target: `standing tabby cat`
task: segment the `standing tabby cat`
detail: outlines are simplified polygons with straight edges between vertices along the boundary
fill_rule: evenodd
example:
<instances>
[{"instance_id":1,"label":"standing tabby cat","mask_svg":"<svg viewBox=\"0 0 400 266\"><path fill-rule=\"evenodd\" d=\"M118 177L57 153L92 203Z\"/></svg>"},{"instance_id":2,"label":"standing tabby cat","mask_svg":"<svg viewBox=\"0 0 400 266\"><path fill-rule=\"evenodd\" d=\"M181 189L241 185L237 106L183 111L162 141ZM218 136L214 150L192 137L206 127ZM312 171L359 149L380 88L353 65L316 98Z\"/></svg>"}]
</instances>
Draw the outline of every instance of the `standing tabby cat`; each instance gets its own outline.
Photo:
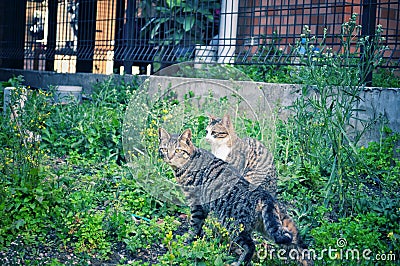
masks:
<instances>
[{"instance_id":1,"label":"standing tabby cat","mask_svg":"<svg viewBox=\"0 0 400 266\"><path fill-rule=\"evenodd\" d=\"M252 185L251 190L260 186L266 190L274 197L276 197L277 183L277 178L276 169L273 160L273 156L261 142L252 138L239 138L236 134L229 115L225 115L222 119L210 116L210 122L206 129L207 132L206 139L211 145L212 153L217 157L227 162L237 169L242 176ZM283 205L279 204L276 210L284 227L289 230L293 237L291 248L295 248L302 255L304 246L300 238L297 227L291 217L287 214ZM312 261L298 257L298 260L304 265L311 265Z\"/></svg>"},{"instance_id":2,"label":"standing tabby cat","mask_svg":"<svg viewBox=\"0 0 400 266\"><path fill-rule=\"evenodd\" d=\"M181 186L191 208L190 233L192 238L200 235L203 223L209 212L213 213L228 230L232 239L245 250L234 265L239 265L243 262L245 266L249 264L255 251L255 245L251 236L252 231L256 230L264 235L268 234L273 237L276 243L283 243L287 244L292 242L292 236L280 221L277 211L277 202L269 193L260 187L250 190L250 183L242 177L236 169L226 162L217 158L208 151L195 147L192 142L190 129L184 131L180 136L172 135L160 127L159 132L159 152L164 161L172 167L177 181ZM238 227L242 230L237 231Z\"/></svg>"},{"instance_id":3,"label":"standing tabby cat","mask_svg":"<svg viewBox=\"0 0 400 266\"><path fill-rule=\"evenodd\" d=\"M261 186L275 197L277 188L277 178L276 169L273 160L273 156L261 142L252 138L239 138L236 134L229 116L225 115L222 119L210 117L210 122L206 129L207 131L206 140L211 143L211 149L213 154L217 157L229 163L235 167L246 180L256 187L261 185Z\"/></svg>"}]
</instances>

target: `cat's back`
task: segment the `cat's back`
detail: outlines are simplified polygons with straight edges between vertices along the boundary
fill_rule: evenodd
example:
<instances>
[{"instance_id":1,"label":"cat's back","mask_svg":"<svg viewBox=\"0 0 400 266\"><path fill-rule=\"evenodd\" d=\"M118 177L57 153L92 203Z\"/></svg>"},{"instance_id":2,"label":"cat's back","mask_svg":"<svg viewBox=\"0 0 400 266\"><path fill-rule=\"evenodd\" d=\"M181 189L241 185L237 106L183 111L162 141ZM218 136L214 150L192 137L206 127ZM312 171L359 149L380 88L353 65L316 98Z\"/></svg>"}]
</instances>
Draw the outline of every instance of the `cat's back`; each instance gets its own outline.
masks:
<instances>
[{"instance_id":1,"label":"cat's back","mask_svg":"<svg viewBox=\"0 0 400 266\"><path fill-rule=\"evenodd\" d=\"M261 165L270 166L274 164L273 161L273 155L262 142L256 139L252 138L247 138L247 137L242 139L242 142L245 143L244 147L247 147L247 154L248 160L249 165Z\"/></svg>"},{"instance_id":2,"label":"cat's back","mask_svg":"<svg viewBox=\"0 0 400 266\"><path fill-rule=\"evenodd\" d=\"M235 144L233 145L230 153L226 160L228 162L233 165L240 170L247 170L256 168L261 171L263 167L264 168L268 168L273 167L274 163L273 154L267 149L263 143L256 139L247 137L242 139L237 139Z\"/></svg>"},{"instance_id":3,"label":"cat's back","mask_svg":"<svg viewBox=\"0 0 400 266\"><path fill-rule=\"evenodd\" d=\"M242 139L237 139L235 143L232 147L231 153L229 155L226 160L228 162L238 169L241 175L252 184L257 186L262 185L266 190L275 195L276 191L276 171L273 154L270 152L262 142L256 139L247 137Z\"/></svg>"},{"instance_id":4,"label":"cat's back","mask_svg":"<svg viewBox=\"0 0 400 266\"><path fill-rule=\"evenodd\" d=\"M223 197L232 192L236 184L243 178L238 171L238 170L228 163L214 156L213 154L206 150L198 148L191 158L188 164L175 174L178 182L182 187L186 195L198 201L196 204L204 204L209 203Z\"/></svg>"}]
</instances>

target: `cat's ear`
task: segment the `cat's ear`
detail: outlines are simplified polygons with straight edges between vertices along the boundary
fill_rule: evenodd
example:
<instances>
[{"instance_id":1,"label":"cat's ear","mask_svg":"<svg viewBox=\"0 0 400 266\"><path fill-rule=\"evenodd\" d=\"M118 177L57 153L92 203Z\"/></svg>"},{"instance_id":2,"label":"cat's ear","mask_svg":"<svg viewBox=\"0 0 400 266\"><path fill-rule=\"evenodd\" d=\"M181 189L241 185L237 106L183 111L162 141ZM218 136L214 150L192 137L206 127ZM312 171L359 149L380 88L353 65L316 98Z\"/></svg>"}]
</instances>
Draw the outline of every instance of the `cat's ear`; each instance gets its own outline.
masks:
<instances>
[{"instance_id":1,"label":"cat's ear","mask_svg":"<svg viewBox=\"0 0 400 266\"><path fill-rule=\"evenodd\" d=\"M180 135L179 140L182 144L183 143L188 146L188 151L191 155L192 154L195 148L192 141L192 133L190 129L187 129Z\"/></svg>"},{"instance_id":2,"label":"cat's ear","mask_svg":"<svg viewBox=\"0 0 400 266\"><path fill-rule=\"evenodd\" d=\"M180 136L179 139L187 143L191 142L192 137L192 133L190 129L186 129Z\"/></svg>"},{"instance_id":3,"label":"cat's ear","mask_svg":"<svg viewBox=\"0 0 400 266\"><path fill-rule=\"evenodd\" d=\"M165 129L161 128L159 128L159 140L160 142L164 140L168 140L170 139L170 135L169 134Z\"/></svg>"},{"instance_id":4,"label":"cat's ear","mask_svg":"<svg viewBox=\"0 0 400 266\"><path fill-rule=\"evenodd\" d=\"M227 128L229 129L233 128L229 114L225 114L222 119L222 125L223 125Z\"/></svg>"},{"instance_id":5,"label":"cat's ear","mask_svg":"<svg viewBox=\"0 0 400 266\"><path fill-rule=\"evenodd\" d=\"M216 120L217 118L215 116L208 114L208 115L210 122L212 122Z\"/></svg>"}]
</instances>

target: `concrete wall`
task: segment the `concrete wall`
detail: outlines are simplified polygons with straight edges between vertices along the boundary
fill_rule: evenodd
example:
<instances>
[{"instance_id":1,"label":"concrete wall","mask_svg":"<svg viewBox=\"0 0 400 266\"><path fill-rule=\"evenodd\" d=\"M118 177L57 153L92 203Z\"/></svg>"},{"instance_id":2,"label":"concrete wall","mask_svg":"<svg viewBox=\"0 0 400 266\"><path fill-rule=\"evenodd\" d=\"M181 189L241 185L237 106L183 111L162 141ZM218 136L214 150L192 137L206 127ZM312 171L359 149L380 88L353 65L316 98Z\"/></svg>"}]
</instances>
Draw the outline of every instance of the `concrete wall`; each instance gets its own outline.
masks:
<instances>
[{"instance_id":1,"label":"concrete wall","mask_svg":"<svg viewBox=\"0 0 400 266\"><path fill-rule=\"evenodd\" d=\"M289 113L284 107L290 106L293 102L300 94L301 85L259 83L246 81L234 82L226 80L195 79L159 76L151 76L149 90L150 93L155 93L154 88L172 88L177 91L180 97L190 90L194 91L198 95L207 94L211 87L218 89L213 89L215 97L222 96L231 95L231 88L234 88L247 101L243 103L242 108L247 109L250 105L253 108L252 113L257 114L261 111L269 113L273 110L279 109L279 114L281 118L286 118ZM396 132L400 132L400 88L391 88L387 89L377 88L366 88L361 95L361 100L358 109L366 110L358 114L359 118L364 119L374 118L381 116L386 120L389 127ZM109 79L109 75L79 73L75 74L65 74L50 72L46 72L0 69L0 81L5 81L14 76L23 75L27 85L40 88L45 88L51 85L73 85L82 86L86 94L89 94L95 83ZM372 140L377 141L380 137L381 122L377 122L368 133L362 144ZM122 76L114 75L115 78L123 78L128 81L136 77L130 75ZM263 97L263 101L259 100ZM143 79L147 78L142 76Z\"/></svg>"},{"instance_id":2,"label":"concrete wall","mask_svg":"<svg viewBox=\"0 0 400 266\"><path fill-rule=\"evenodd\" d=\"M111 77L108 75L99 74L83 73L70 74L68 73L59 73L44 71L19 70L15 69L0 69L0 81L6 81L14 76L23 75L27 85L38 88L48 88L49 86L60 85L82 86L85 93L89 93L93 87L95 83L109 79Z\"/></svg>"}]
</instances>

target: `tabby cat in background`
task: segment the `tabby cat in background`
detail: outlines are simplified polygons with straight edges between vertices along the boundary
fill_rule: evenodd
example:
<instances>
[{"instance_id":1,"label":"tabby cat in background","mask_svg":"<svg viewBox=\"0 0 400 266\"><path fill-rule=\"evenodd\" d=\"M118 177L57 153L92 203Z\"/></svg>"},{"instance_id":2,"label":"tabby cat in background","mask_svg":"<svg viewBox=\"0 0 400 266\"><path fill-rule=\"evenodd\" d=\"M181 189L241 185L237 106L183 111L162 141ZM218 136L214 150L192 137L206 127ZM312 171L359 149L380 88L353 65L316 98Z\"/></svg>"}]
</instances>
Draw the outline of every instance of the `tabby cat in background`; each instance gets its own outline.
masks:
<instances>
[{"instance_id":1,"label":"tabby cat in background","mask_svg":"<svg viewBox=\"0 0 400 266\"><path fill-rule=\"evenodd\" d=\"M279 244L290 244L292 240L292 234L282 224L280 219L276 200L265 190L261 187L250 189L251 184L245 179L240 174L232 165L216 157L208 151L195 147L192 142L192 134L189 128L180 135L170 135L166 130L159 128L159 152L164 161L173 168L177 183L180 184L191 209L190 232L191 240L201 235L202 228L204 221L210 212L214 214L221 224L227 229L232 240L242 247L243 251L235 265L249 265L255 250L255 246L251 233L256 230L265 236L269 235Z\"/></svg>"},{"instance_id":2,"label":"tabby cat in background","mask_svg":"<svg viewBox=\"0 0 400 266\"><path fill-rule=\"evenodd\" d=\"M211 145L212 154L221 159L227 162L237 169L242 176L251 184L250 191L260 186L270 193L274 197L276 197L277 189L277 174L275 165L273 155L260 141L253 138L239 138L235 131L229 115L225 114L223 118L209 117L210 121L206 129L206 139ZM293 220L287 213L283 204L279 203L276 210L284 227L290 231L293 237L291 248L295 248L301 254L305 247L301 240L296 226ZM298 258L303 265L308 265L312 264L311 260L307 261Z\"/></svg>"},{"instance_id":3,"label":"tabby cat in background","mask_svg":"<svg viewBox=\"0 0 400 266\"><path fill-rule=\"evenodd\" d=\"M222 119L210 116L210 122L206 129L207 132L206 139L211 145L211 152L217 157L231 164L239 171L241 175L255 187L261 186L273 196L276 197L277 185L277 177L273 154L259 141L253 138L239 138L235 131L229 115L225 115Z\"/></svg>"}]
</instances>

